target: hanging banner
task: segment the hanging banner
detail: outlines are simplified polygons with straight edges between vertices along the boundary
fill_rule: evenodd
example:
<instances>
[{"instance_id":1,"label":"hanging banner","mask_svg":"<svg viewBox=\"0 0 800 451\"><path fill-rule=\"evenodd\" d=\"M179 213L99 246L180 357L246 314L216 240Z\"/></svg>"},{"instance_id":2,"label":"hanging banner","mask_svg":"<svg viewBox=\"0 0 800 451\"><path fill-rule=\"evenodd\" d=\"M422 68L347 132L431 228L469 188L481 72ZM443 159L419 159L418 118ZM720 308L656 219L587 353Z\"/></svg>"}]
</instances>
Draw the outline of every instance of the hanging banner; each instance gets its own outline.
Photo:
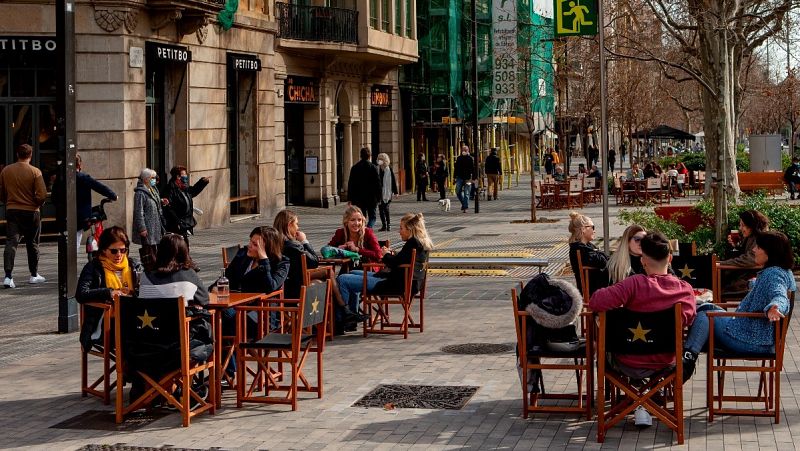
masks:
<instances>
[{"instance_id":1,"label":"hanging banner","mask_svg":"<svg viewBox=\"0 0 800 451\"><path fill-rule=\"evenodd\" d=\"M493 66L493 82L492 95L494 99L516 99L518 94L516 57L518 53L517 36L517 0L494 0L492 8Z\"/></svg>"}]
</instances>

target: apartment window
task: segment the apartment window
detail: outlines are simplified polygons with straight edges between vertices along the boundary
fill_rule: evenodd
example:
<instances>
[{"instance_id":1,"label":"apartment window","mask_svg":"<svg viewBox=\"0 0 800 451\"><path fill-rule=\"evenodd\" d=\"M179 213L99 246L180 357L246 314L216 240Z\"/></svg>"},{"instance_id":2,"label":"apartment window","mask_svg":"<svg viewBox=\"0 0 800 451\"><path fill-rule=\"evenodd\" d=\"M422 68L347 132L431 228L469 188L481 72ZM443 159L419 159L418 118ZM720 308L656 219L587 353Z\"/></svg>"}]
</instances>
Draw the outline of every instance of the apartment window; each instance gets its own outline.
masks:
<instances>
[{"instance_id":1,"label":"apartment window","mask_svg":"<svg viewBox=\"0 0 800 451\"><path fill-rule=\"evenodd\" d=\"M416 0L406 0L405 4L406 10L405 36L412 37L412 21L415 19L412 14L413 9L412 8L412 3Z\"/></svg>"},{"instance_id":2,"label":"apartment window","mask_svg":"<svg viewBox=\"0 0 800 451\"><path fill-rule=\"evenodd\" d=\"M370 0L370 26L375 29L378 29L378 19L377 15L378 7L378 0Z\"/></svg>"},{"instance_id":3,"label":"apartment window","mask_svg":"<svg viewBox=\"0 0 800 451\"><path fill-rule=\"evenodd\" d=\"M389 28L389 18L391 13L390 7L389 0L381 0L382 2L381 26L381 30L387 32L392 32Z\"/></svg>"},{"instance_id":4,"label":"apartment window","mask_svg":"<svg viewBox=\"0 0 800 451\"><path fill-rule=\"evenodd\" d=\"M402 20L403 0L395 0L395 34L399 36L403 36L403 25Z\"/></svg>"}]
</instances>

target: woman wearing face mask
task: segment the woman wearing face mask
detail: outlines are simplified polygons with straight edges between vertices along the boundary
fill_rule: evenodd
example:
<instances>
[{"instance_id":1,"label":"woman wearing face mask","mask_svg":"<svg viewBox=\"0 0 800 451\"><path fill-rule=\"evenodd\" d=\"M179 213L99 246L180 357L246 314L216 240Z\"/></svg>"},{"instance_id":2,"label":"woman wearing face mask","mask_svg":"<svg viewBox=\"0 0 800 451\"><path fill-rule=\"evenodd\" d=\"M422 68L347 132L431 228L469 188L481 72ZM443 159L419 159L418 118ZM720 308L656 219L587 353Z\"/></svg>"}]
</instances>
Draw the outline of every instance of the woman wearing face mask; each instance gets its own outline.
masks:
<instances>
[{"instance_id":1,"label":"woman wearing face mask","mask_svg":"<svg viewBox=\"0 0 800 451\"><path fill-rule=\"evenodd\" d=\"M196 222L194 215L193 198L200 194L209 182L209 177L203 177L198 180L196 184L190 186L188 171L184 166L176 166L171 169L170 173L171 177L168 183L168 199L169 203L164 207L164 214L166 221L166 227L169 232L175 233L183 236L188 241L188 236L192 234Z\"/></svg>"},{"instance_id":2,"label":"woman wearing face mask","mask_svg":"<svg viewBox=\"0 0 800 451\"><path fill-rule=\"evenodd\" d=\"M134 191L133 223L132 227L133 237L133 242L142 246L140 253L143 263L148 270L152 268L157 252L157 246L165 231L165 223L162 208L162 202L157 186L156 172L146 167L141 173Z\"/></svg>"},{"instance_id":3,"label":"woman wearing face mask","mask_svg":"<svg viewBox=\"0 0 800 451\"><path fill-rule=\"evenodd\" d=\"M390 230L390 216L389 205L392 199L392 196L398 194L398 191L395 177L390 165L390 159L387 153L379 153L377 157L381 182L381 201L379 207L380 218L382 226L378 231L386 231Z\"/></svg>"},{"instance_id":4,"label":"woman wearing face mask","mask_svg":"<svg viewBox=\"0 0 800 451\"><path fill-rule=\"evenodd\" d=\"M640 241L646 234L645 228L635 224L626 228L619 242L619 246L617 250L609 259L607 265L610 283L615 284L634 274L645 274L641 261L641 257L642 253Z\"/></svg>"}]
</instances>

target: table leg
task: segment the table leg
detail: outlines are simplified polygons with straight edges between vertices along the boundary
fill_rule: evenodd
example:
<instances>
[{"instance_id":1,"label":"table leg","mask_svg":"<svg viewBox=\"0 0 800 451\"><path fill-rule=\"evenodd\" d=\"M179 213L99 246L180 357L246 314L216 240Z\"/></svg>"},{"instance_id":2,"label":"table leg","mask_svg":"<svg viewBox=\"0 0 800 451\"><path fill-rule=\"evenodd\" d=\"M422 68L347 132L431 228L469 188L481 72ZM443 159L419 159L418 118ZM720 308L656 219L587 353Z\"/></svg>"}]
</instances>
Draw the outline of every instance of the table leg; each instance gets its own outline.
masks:
<instances>
[{"instance_id":1,"label":"table leg","mask_svg":"<svg viewBox=\"0 0 800 451\"><path fill-rule=\"evenodd\" d=\"M215 334L214 353L214 369L216 373L216 382L217 386L215 392L215 397L214 401L217 409L221 408L222 375L224 370L222 367L222 341L223 337L222 332L222 311L216 311L214 317L215 325L214 336Z\"/></svg>"}]
</instances>

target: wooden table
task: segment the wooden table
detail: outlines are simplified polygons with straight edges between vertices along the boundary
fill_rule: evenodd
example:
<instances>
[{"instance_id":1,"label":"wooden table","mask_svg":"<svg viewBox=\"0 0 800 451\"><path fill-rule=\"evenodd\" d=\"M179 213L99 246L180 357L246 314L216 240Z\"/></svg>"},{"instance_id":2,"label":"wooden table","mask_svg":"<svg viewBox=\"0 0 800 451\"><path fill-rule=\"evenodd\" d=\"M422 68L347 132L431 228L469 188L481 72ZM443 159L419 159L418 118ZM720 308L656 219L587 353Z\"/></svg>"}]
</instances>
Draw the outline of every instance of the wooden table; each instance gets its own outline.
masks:
<instances>
[{"instance_id":1,"label":"wooden table","mask_svg":"<svg viewBox=\"0 0 800 451\"><path fill-rule=\"evenodd\" d=\"M210 310L215 310L214 319L214 332L215 336L214 349L214 362L216 370L216 374L217 386L215 403L218 408L221 406L221 382L225 368L233 355L235 351L235 343L228 351L224 359L222 355L223 353L222 310L244 304L282 294L282 290L268 294L260 293L242 293L234 292L230 293L227 300L219 300L217 294L213 292L209 294L209 302L206 308Z\"/></svg>"}]
</instances>

